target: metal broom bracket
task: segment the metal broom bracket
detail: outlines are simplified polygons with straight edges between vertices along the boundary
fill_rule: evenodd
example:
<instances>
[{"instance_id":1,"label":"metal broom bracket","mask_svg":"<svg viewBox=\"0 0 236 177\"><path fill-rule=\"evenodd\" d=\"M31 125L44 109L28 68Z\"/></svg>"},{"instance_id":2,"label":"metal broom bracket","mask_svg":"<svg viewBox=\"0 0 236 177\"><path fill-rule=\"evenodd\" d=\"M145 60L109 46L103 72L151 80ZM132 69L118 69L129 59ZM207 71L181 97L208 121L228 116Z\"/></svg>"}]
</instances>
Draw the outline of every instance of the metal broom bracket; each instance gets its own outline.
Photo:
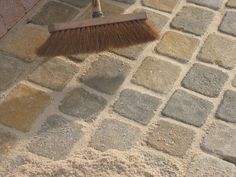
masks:
<instances>
[{"instance_id":1,"label":"metal broom bracket","mask_svg":"<svg viewBox=\"0 0 236 177\"><path fill-rule=\"evenodd\" d=\"M92 17L94 18L103 17L104 15L102 11L101 6L100 0L92 0L92 10L93 12Z\"/></svg>"}]
</instances>

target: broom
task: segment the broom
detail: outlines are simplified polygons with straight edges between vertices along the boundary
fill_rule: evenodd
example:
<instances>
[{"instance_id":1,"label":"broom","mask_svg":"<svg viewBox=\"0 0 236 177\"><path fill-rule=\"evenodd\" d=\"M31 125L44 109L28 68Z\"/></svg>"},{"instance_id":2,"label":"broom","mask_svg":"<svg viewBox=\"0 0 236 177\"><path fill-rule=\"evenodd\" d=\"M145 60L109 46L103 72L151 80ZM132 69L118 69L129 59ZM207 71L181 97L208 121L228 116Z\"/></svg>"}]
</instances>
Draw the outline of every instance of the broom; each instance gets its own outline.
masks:
<instances>
[{"instance_id":1,"label":"broom","mask_svg":"<svg viewBox=\"0 0 236 177\"><path fill-rule=\"evenodd\" d=\"M51 35L43 45L36 51L39 56L59 56L57 55L67 56L86 53L96 53L115 48L121 48L129 46L156 40L159 36L152 26L147 22L147 16L145 12L131 14L127 14L111 17L104 17L101 8L100 0L92 0L92 11L93 9L92 19L83 20L79 21L75 21L64 23L60 23L49 25L48 29Z\"/></svg>"}]
</instances>

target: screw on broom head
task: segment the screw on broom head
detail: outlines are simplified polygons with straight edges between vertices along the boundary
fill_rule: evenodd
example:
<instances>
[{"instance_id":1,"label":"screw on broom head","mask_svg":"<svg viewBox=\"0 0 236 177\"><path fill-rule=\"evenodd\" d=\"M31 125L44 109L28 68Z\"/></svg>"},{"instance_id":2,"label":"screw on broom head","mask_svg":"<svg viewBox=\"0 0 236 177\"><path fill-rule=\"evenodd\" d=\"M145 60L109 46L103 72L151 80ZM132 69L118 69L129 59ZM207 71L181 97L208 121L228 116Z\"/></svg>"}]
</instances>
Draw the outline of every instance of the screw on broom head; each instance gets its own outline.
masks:
<instances>
[{"instance_id":1,"label":"screw on broom head","mask_svg":"<svg viewBox=\"0 0 236 177\"><path fill-rule=\"evenodd\" d=\"M151 25L147 22L147 16L145 12L140 13L121 15L113 17L105 17L79 21L75 21L67 23L62 23L54 24L49 26L49 31L51 35L45 43L38 49L37 54L40 56L54 56L61 55L66 56L79 54L84 53L90 53L101 52L109 49L116 48L120 48L156 40L159 37L158 34ZM102 16L101 11L95 11L94 16L98 15ZM94 1L99 2L98 0Z\"/></svg>"}]
</instances>

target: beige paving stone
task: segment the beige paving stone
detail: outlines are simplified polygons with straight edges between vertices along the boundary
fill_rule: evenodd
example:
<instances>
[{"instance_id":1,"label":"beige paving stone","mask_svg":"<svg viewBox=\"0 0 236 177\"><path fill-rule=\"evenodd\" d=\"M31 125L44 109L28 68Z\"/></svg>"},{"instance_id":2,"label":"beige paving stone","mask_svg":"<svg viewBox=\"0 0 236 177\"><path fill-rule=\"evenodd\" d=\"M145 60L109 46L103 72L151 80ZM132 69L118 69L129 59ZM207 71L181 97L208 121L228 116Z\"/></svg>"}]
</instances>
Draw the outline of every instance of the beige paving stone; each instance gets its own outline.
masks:
<instances>
[{"instance_id":1,"label":"beige paving stone","mask_svg":"<svg viewBox=\"0 0 236 177\"><path fill-rule=\"evenodd\" d=\"M232 8L236 8L236 0L229 0L227 4L227 6Z\"/></svg>"},{"instance_id":2,"label":"beige paving stone","mask_svg":"<svg viewBox=\"0 0 236 177\"><path fill-rule=\"evenodd\" d=\"M196 49L199 43L199 40L195 38L189 37L185 35L180 34L175 32L170 31L166 33L160 42L157 46L156 49L158 53L174 58L179 61L182 62L188 62Z\"/></svg>"},{"instance_id":3,"label":"beige paving stone","mask_svg":"<svg viewBox=\"0 0 236 177\"><path fill-rule=\"evenodd\" d=\"M24 84L19 84L7 95L4 101L0 105L0 123L5 125L9 127L15 128L19 130L24 132L28 132L31 128L34 122L42 111L49 105L51 101L50 96L46 93L37 89L31 87Z\"/></svg>"},{"instance_id":4,"label":"beige paving stone","mask_svg":"<svg viewBox=\"0 0 236 177\"><path fill-rule=\"evenodd\" d=\"M133 77L132 82L136 84L160 93L162 94L164 93L168 93L171 89L178 78L181 71L181 68L178 66L168 62L151 57L147 57L143 62Z\"/></svg>"},{"instance_id":5,"label":"beige paving stone","mask_svg":"<svg viewBox=\"0 0 236 177\"><path fill-rule=\"evenodd\" d=\"M202 61L215 64L227 69L233 69L234 66L236 62L236 40L234 40L215 34L211 34L207 39L204 44L199 54L198 55L198 59Z\"/></svg>"},{"instance_id":6,"label":"beige paving stone","mask_svg":"<svg viewBox=\"0 0 236 177\"><path fill-rule=\"evenodd\" d=\"M33 26L25 26L25 27L18 30L8 35L0 41L0 50L9 53L26 61L30 61L35 60L36 56L36 49L40 46L45 42L49 35L46 31L40 29Z\"/></svg>"},{"instance_id":7,"label":"beige paving stone","mask_svg":"<svg viewBox=\"0 0 236 177\"><path fill-rule=\"evenodd\" d=\"M177 4L178 2L178 0L143 0L143 4L146 6L159 10L171 13Z\"/></svg>"}]
</instances>

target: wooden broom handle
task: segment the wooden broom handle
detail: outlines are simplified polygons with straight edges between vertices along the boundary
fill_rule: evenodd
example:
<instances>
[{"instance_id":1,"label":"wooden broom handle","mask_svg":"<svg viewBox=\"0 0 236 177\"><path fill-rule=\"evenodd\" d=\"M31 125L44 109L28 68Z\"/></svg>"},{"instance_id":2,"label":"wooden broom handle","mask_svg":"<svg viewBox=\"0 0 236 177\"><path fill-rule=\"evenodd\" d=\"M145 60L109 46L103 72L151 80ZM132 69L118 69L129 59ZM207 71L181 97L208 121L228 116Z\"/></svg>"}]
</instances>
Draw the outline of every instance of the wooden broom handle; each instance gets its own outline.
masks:
<instances>
[{"instance_id":1,"label":"wooden broom handle","mask_svg":"<svg viewBox=\"0 0 236 177\"><path fill-rule=\"evenodd\" d=\"M101 6L100 0L92 0L92 9L93 15L92 13L93 18L102 17L104 16L102 11Z\"/></svg>"}]
</instances>

